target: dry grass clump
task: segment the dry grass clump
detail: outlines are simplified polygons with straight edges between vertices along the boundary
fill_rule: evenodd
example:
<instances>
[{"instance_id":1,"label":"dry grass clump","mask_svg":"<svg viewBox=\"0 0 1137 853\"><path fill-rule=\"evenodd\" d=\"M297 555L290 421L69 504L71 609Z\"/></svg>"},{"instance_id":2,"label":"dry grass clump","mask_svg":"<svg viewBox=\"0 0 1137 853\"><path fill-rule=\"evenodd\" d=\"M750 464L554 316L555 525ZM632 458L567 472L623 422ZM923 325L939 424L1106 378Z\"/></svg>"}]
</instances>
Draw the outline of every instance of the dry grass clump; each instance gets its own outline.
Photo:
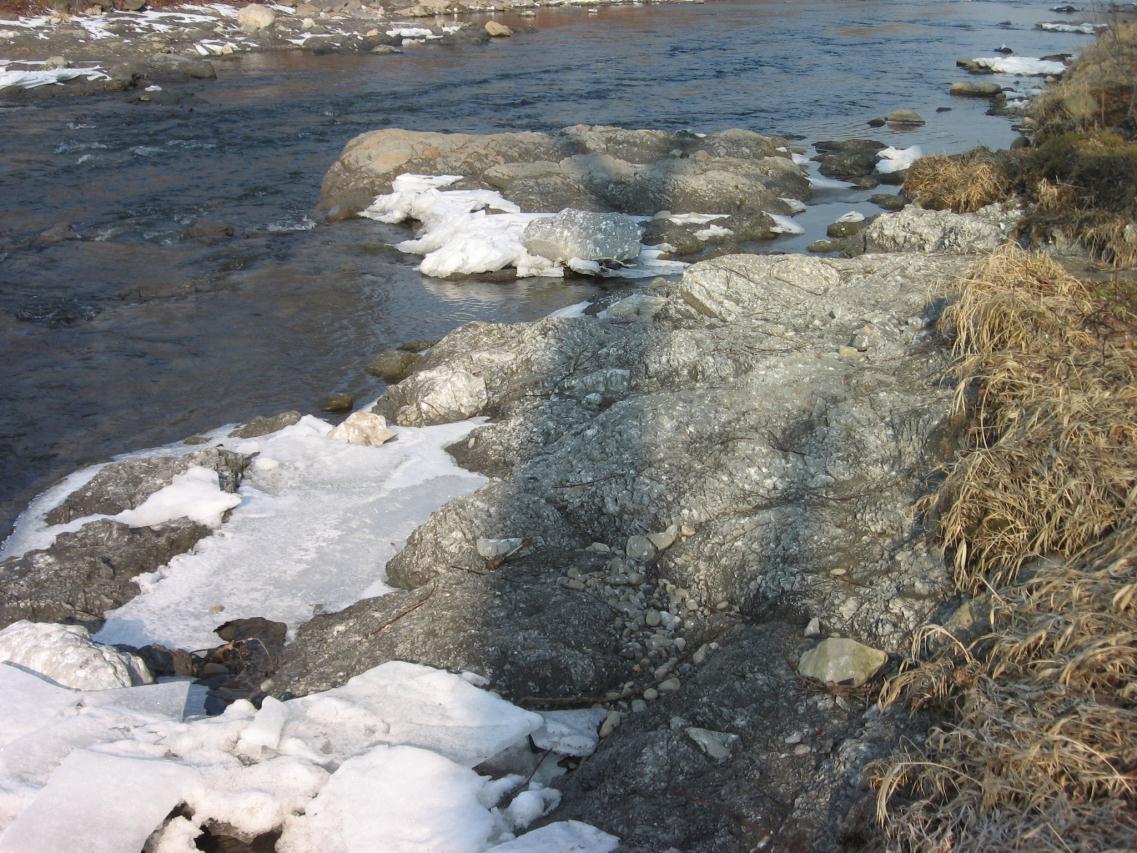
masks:
<instances>
[{"instance_id":1,"label":"dry grass clump","mask_svg":"<svg viewBox=\"0 0 1137 853\"><path fill-rule=\"evenodd\" d=\"M1038 124L1037 140L1072 131L1083 131L1101 127L1135 129L1134 120L1137 115L1137 24L1118 21L1100 35L1067 70L1062 79L1035 102L1034 117Z\"/></svg>"},{"instance_id":2,"label":"dry grass clump","mask_svg":"<svg viewBox=\"0 0 1137 853\"><path fill-rule=\"evenodd\" d=\"M1134 849L1137 844L1137 389L1134 384L1134 320L1127 288L1094 288L1076 281L1050 259L1007 247L978 264L963 281L943 323L954 336L963 378L955 402L970 420L963 453L934 500L940 537L954 554L956 582L964 592L986 590L990 631L967 643L942 626L929 626L915 638L909 667L887 685L880 699L935 709L946 719L923 744L874 767L879 816L891 845L901 849L1088 850Z\"/></svg>"},{"instance_id":3,"label":"dry grass clump","mask_svg":"<svg viewBox=\"0 0 1137 853\"><path fill-rule=\"evenodd\" d=\"M913 163L908 172L903 185L904 193L925 208L950 210L959 213L969 213L996 202L1005 200L1011 192L1011 181L1004 167L992 153L983 148L960 155L936 155L922 158Z\"/></svg>"}]
</instances>

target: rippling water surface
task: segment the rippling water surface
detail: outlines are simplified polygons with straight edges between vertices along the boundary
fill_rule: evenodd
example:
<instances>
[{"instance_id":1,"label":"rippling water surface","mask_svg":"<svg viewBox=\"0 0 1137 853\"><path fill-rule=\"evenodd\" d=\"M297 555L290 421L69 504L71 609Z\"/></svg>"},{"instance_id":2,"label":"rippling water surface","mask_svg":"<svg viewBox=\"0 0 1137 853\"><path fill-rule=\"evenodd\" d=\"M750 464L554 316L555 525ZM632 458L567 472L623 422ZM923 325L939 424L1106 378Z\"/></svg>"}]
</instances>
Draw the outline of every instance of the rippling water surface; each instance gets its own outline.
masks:
<instances>
[{"instance_id":1,"label":"rippling water surface","mask_svg":"<svg viewBox=\"0 0 1137 853\"><path fill-rule=\"evenodd\" d=\"M348 138L382 126L451 131L547 130L582 122L703 131L740 127L817 139L870 136L901 146L919 143L928 152L1007 145L1014 136L1007 120L984 116L985 102L948 98L956 57L988 55L1004 41L1023 56L1078 50L1086 37L1038 32L1033 24L1054 17L1049 2L713 2L705 5L546 10L530 21L538 30L483 46L410 48L403 56L253 55L217 63L220 80L170 89L186 96L178 105L130 104L122 95L0 107L0 537L32 494L78 466L125 450L164 443L222 423L291 408L311 410L332 390L376 396L383 387L362 369L374 354L401 341L439 336L464 321L530 319L588 296L589 286L548 281L455 283L423 280L414 262L386 246L406 233L367 222L315 224L312 212L322 175ZM825 191L803 220L815 229L852 205L868 212L864 192ZM869 129L864 122L898 107L917 107L929 122L909 133ZM203 218L233 225L237 237L214 243L178 239L186 225ZM83 239L41 246L33 236L58 223L69 223ZM769 247L797 250L802 239Z\"/></svg>"}]
</instances>

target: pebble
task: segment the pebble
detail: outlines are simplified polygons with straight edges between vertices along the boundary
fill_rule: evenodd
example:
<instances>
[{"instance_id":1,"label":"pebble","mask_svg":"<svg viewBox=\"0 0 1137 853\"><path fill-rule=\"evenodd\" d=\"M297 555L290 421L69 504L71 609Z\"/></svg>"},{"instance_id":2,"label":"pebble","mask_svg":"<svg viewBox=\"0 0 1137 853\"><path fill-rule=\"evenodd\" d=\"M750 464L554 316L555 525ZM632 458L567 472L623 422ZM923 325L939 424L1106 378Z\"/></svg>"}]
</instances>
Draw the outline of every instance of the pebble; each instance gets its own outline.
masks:
<instances>
[{"instance_id":1,"label":"pebble","mask_svg":"<svg viewBox=\"0 0 1137 853\"><path fill-rule=\"evenodd\" d=\"M800 756L809 754L812 750L811 747L805 744L800 744L794 748L793 753L795 755Z\"/></svg>"},{"instance_id":2,"label":"pebble","mask_svg":"<svg viewBox=\"0 0 1137 853\"><path fill-rule=\"evenodd\" d=\"M577 579L569 579L565 585L569 589L581 591L585 589L585 584L581 580Z\"/></svg>"},{"instance_id":3,"label":"pebble","mask_svg":"<svg viewBox=\"0 0 1137 853\"><path fill-rule=\"evenodd\" d=\"M677 677L671 677L662 682L658 686L658 690L662 692L674 692L680 690L681 682Z\"/></svg>"},{"instance_id":4,"label":"pebble","mask_svg":"<svg viewBox=\"0 0 1137 853\"><path fill-rule=\"evenodd\" d=\"M707 654L707 645L701 646L696 650L692 657L692 661L697 664L701 664L705 661Z\"/></svg>"},{"instance_id":5,"label":"pebble","mask_svg":"<svg viewBox=\"0 0 1137 853\"><path fill-rule=\"evenodd\" d=\"M653 609L646 611L645 618L645 624L649 627L656 627L660 625L661 621L660 611Z\"/></svg>"},{"instance_id":6,"label":"pebble","mask_svg":"<svg viewBox=\"0 0 1137 853\"><path fill-rule=\"evenodd\" d=\"M821 633L820 622L818 617L811 618L804 631L804 636L810 638L820 636Z\"/></svg>"},{"instance_id":7,"label":"pebble","mask_svg":"<svg viewBox=\"0 0 1137 853\"><path fill-rule=\"evenodd\" d=\"M784 738L784 743L788 745L798 745L803 739L803 734L800 732L795 732Z\"/></svg>"},{"instance_id":8,"label":"pebble","mask_svg":"<svg viewBox=\"0 0 1137 853\"><path fill-rule=\"evenodd\" d=\"M679 637L674 639L674 645L677 650L682 651L686 648L687 643L686 639L682 637Z\"/></svg>"},{"instance_id":9,"label":"pebble","mask_svg":"<svg viewBox=\"0 0 1137 853\"><path fill-rule=\"evenodd\" d=\"M642 695L644 700L649 701L653 701L659 697L659 691L654 688L647 688Z\"/></svg>"},{"instance_id":10,"label":"pebble","mask_svg":"<svg viewBox=\"0 0 1137 853\"><path fill-rule=\"evenodd\" d=\"M647 703L642 699L636 699L631 702L631 709L633 713L641 713L647 709Z\"/></svg>"},{"instance_id":11,"label":"pebble","mask_svg":"<svg viewBox=\"0 0 1137 853\"><path fill-rule=\"evenodd\" d=\"M599 734L600 738L606 738L621 724L622 714L618 711L610 711L600 727Z\"/></svg>"}]
</instances>

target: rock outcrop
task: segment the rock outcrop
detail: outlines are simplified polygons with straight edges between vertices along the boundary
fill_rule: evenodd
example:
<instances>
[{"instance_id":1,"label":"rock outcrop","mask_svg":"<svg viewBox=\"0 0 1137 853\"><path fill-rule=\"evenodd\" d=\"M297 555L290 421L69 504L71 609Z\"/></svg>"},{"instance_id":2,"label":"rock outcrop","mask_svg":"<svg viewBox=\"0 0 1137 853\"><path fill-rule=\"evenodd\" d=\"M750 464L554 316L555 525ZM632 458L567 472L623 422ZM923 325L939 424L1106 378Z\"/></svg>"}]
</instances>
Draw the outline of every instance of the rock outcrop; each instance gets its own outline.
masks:
<instances>
[{"instance_id":1,"label":"rock outcrop","mask_svg":"<svg viewBox=\"0 0 1137 853\"><path fill-rule=\"evenodd\" d=\"M580 125L555 133L449 134L390 129L368 132L350 141L323 181L321 207L332 218L343 218L359 212L381 194L391 192L393 179L401 174L459 175L466 179L454 188L493 188L528 212L554 212L569 208L600 212L619 212L651 215L663 210L725 214L747 210L791 213L782 197L807 198L810 188L802 171L791 161L785 140L741 130L729 130L709 135Z\"/></svg>"}]
</instances>

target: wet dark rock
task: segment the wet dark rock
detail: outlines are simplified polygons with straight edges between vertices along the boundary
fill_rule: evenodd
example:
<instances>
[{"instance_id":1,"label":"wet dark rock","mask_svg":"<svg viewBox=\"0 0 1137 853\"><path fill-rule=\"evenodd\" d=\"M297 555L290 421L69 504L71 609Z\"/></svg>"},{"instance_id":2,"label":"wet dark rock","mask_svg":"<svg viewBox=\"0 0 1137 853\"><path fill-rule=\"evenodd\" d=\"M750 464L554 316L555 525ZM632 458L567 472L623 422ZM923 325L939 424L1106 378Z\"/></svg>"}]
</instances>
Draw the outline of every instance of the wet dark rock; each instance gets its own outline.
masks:
<instances>
[{"instance_id":1,"label":"wet dark rock","mask_svg":"<svg viewBox=\"0 0 1137 853\"><path fill-rule=\"evenodd\" d=\"M882 193L871 195L870 201L874 204L888 211L897 211L902 209L908 204L908 200L902 195L890 193Z\"/></svg>"},{"instance_id":2,"label":"wet dark rock","mask_svg":"<svg viewBox=\"0 0 1137 853\"><path fill-rule=\"evenodd\" d=\"M957 81L950 87L950 94L957 96L964 97L994 98L1002 93L1002 87L999 83L980 81Z\"/></svg>"},{"instance_id":3,"label":"wet dark rock","mask_svg":"<svg viewBox=\"0 0 1137 853\"><path fill-rule=\"evenodd\" d=\"M235 230L231 224L213 220L204 219L196 221L184 229L179 236L181 240L200 240L210 242L228 239L234 236Z\"/></svg>"},{"instance_id":4,"label":"wet dark rock","mask_svg":"<svg viewBox=\"0 0 1137 853\"><path fill-rule=\"evenodd\" d=\"M191 677L197 675L198 663L190 653L181 649L172 649L156 644L149 644L140 648L125 646L120 647L142 658L151 672L156 677L166 676Z\"/></svg>"},{"instance_id":5,"label":"wet dark rock","mask_svg":"<svg viewBox=\"0 0 1137 853\"><path fill-rule=\"evenodd\" d=\"M139 589L133 578L163 566L174 556L189 550L210 532L209 528L186 519L180 519L158 526L136 529L108 519L86 524L76 532L61 533L50 547L0 562L0 628L22 619L33 621L79 623L95 631L102 625L104 612L120 606L138 594Z\"/></svg>"},{"instance_id":6,"label":"wet dark rock","mask_svg":"<svg viewBox=\"0 0 1137 853\"><path fill-rule=\"evenodd\" d=\"M229 437L244 438L254 438L273 433L297 423L303 415L298 411L292 410L272 416L256 416L244 424L236 428L229 433Z\"/></svg>"},{"instance_id":7,"label":"wet dark rock","mask_svg":"<svg viewBox=\"0 0 1137 853\"><path fill-rule=\"evenodd\" d=\"M885 126L886 122L886 119L878 117L871 119L867 122L868 126L876 128Z\"/></svg>"},{"instance_id":8,"label":"wet dark rock","mask_svg":"<svg viewBox=\"0 0 1137 853\"><path fill-rule=\"evenodd\" d=\"M351 411L354 405L354 396L344 393L337 393L328 397L320 403L320 410L325 412L338 413Z\"/></svg>"},{"instance_id":9,"label":"wet dark rock","mask_svg":"<svg viewBox=\"0 0 1137 853\"><path fill-rule=\"evenodd\" d=\"M197 57L183 56L172 54L155 54L148 59L148 77L155 82L175 81L185 79L216 79L216 71L211 62Z\"/></svg>"},{"instance_id":10,"label":"wet dark rock","mask_svg":"<svg viewBox=\"0 0 1137 853\"><path fill-rule=\"evenodd\" d=\"M818 152L812 159L818 162L820 173L828 177L846 180L862 179L873 180L877 159L877 154L887 146L879 141L863 139L827 141L816 142L815 147Z\"/></svg>"},{"instance_id":11,"label":"wet dark rock","mask_svg":"<svg viewBox=\"0 0 1137 853\"><path fill-rule=\"evenodd\" d=\"M58 223L37 235L36 242L41 245L50 245L61 242L81 239L80 236L69 223Z\"/></svg>"},{"instance_id":12,"label":"wet dark rock","mask_svg":"<svg viewBox=\"0 0 1137 853\"><path fill-rule=\"evenodd\" d=\"M630 674L631 662L619 656L620 633L613 623L614 609L595 596L557 584L558 576L573 567L586 571L602 569L608 555L553 549L510 560L495 570L455 571L418 590L396 592L358 603L337 613L318 616L299 628L274 677L273 693L301 695L333 687L361 672L389 660L404 660L457 671L469 670L488 677L496 691L515 701L530 697L564 697L600 694Z\"/></svg>"},{"instance_id":13,"label":"wet dark rock","mask_svg":"<svg viewBox=\"0 0 1137 853\"><path fill-rule=\"evenodd\" d=\"M257 617L228 621L214 631L225 643L201 653L201 663L198 669L199 681L210 689L205 708L210 713L219 713L236 699L245 699L259 705L265 694L266 679L276 670L280 662L287 631L287 624Z\"/></svg>"},{"instance_id":14,"label":"wet dark rock","mask_svg":"<svg viewBox=\"0 0 1137 853\"><path fill-rule=\"evenodd\" d=\"M251 457L220 448L210 448L175 457L151 457L113 462L106 465L89 481L67 496L61 503L46 514L45 519L49 524L64 524L74 519L96 514L113 515L138 506L154 493L170 484L175 476L183 473L192 466L206 467L217 472L219 488L231 493L236 491Z\"/></svg>"},{"instance_id":15,"label":"wet dark rock","mask_svg":"<svg viewBox=\"0 0 1137 853\"><path fill-rule=\"evenodd\" d=\"M71 297L37 297L21 304L14 309L13 315L18 321L43 324L49 327L71 326L77 323L89 321L98 315L99 309L95 306Z\"/></svg>"},{"instance_id":16,"label":"wet dark rock","mask_svg":"<svg viewBox=\"0 0 1137 853\"><path fill-rule=\"evenodd\" d=\"M827 236L834 239L850 237L861 232L868 224L872 220L866 219L846 221L838 221L831 223L827 226Z\"/></svg>"}]
</instances>

